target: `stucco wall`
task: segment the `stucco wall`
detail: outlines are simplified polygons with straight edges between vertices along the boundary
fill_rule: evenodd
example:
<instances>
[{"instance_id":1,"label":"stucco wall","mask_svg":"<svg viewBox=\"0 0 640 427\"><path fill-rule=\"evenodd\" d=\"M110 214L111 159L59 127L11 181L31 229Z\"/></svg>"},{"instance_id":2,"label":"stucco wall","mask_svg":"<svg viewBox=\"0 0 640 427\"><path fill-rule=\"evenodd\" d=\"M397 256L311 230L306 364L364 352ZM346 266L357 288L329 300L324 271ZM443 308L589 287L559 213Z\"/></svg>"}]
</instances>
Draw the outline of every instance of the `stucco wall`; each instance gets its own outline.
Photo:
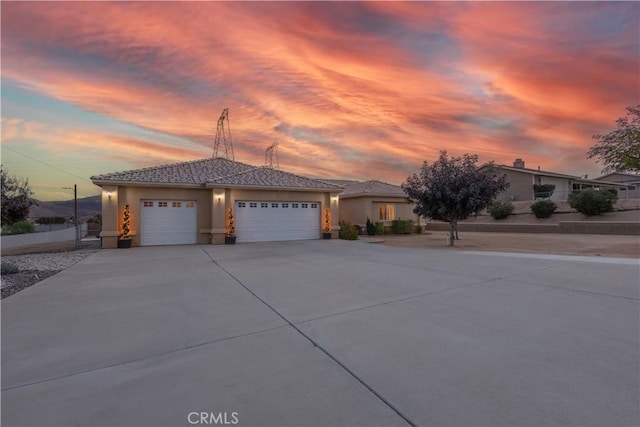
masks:
<instances>
[{"instance_id":1,"label":"stucco wall","mask_svg":"<svg viewBox=\"0 0 640 427\"><path fill-rule=\"evenodd\" d=\"M550 184L555 185L554 191L550 199L556 201L567 201L571 190L569 187L570 183L567 178L552 177L544 176L539 176L540 180L536 178L536 183L541 184Z\"/></svg>"},{"instance_id":2,"label":"stucco wall","mask_svg":"<svg viewBox=\"0 0 640 427\"><path fill-rule=\"evenodd\" d=\"M354 197L340 200L340 221L365 226L367 217L373 222L379 221L379 204L395 204L396 219L411 219L417 222L417 217L413 212L414 205L407 203L406 198L382 197ZM391 224L391 221L383 221L387 224Z\"/></svg>"},{"instance_id":3,"label":"stucco wall","mask_svg":"<svg viewBox=\"0 0 640 427\"><path fill-rule=\"evenodd\" d=\"M225 227L225 217L227 209L234 206L236 201L248 200L267 201L308 201L321 203L321 221L325 207L331 207L332 217L332 232L338 230L338 201L337 196L330 193L256 190L239 189L207 188L200 189L160 187L128 186L103 186L102 196L103 236L103 248L115 248L121 231L123 208L128 204L130 208L130 226L133 246L138 246L140 242L141 200L167 200L186 201L195 200L197 204L197 243L202 244L211 243L224 245Z\"/></svg>"},{"instance_id":4,"label":"stucco wall","mask_svg":"<svg viewBox=\"0 0 640 427\"><path fill-rule=\"evenodd\" d=\"M505 192L501 193L497 198L503 201L512 201L533 200L533 184L534 182L533 175L527 173L508 170L504 170L507 176L507 181L510 185Z\"/></svg>"}]
</instances>

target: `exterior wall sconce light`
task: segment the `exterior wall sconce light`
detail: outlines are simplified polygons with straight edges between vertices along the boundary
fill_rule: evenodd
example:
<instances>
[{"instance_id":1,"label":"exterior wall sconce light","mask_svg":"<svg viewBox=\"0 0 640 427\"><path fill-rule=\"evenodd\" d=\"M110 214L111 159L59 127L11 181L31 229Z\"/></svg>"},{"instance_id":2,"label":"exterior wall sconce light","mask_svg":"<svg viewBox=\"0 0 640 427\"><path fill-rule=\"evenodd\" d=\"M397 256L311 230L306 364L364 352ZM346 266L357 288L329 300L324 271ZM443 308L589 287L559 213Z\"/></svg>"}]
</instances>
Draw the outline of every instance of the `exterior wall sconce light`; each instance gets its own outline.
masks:
<instances>
[{"instance_id":1,"label":"exterior wall sconce light","mask_svg":"<svg viewBox=\"0 0 640 427\"><path fill-rule=\"evenodd\" d=\"M215 199L219 204L223 203L224 199L224 190L219 190L221 191L216 191L214 195Z\"/></svg>"},{"instance_id":2,"label":"exterior wall sconce light","mask_svg":"<svg viewBox=\"0 0 640 427\"><path fill-rule=\"evenodd\" d=\"M336 195L332 195L331 198L331 200L333 204L337 204L338 200L338 196Z\"/></svg>"},{"instance_id":3,"label":"exterior wall sconce light","mask_svg":"<svg viewBox=\"0 0 640 427\"><path fill-rule=\"evenodd\" d=\"M111 191L107 191L106 193L109 201L111 201L112 197L112 193Z\"/></svg>"}]
</instances>

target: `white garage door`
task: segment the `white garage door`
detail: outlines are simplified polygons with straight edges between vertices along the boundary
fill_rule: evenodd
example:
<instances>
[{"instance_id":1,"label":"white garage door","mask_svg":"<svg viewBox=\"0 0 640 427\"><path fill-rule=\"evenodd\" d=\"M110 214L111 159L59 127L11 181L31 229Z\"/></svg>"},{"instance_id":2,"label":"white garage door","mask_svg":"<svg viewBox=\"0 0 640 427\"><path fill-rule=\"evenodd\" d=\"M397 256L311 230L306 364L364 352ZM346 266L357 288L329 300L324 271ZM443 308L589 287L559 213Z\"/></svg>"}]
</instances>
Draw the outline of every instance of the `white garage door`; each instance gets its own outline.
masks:
<instances>
[{"instance_id":1,"label":"white garage door","mask_svg":"<svg viewBox=\"0 0 640 427\"><path fill-rule=\"evenodd\" d=\"M316 202L275 202L253 201L236 202L235 219L237 242L281 241L286 240L295 240L318 239L320 235L320 204Z\"/></svg>"},{"instance_id":2,"label":"white garage door","mask_svg":"<svg viewBox=\"0 0 640 427\"><path fill-rule=\"evenodd\" d=\"M197 222L197 209L195 201L173 200L145 200L141 202L141 245L145 246L154 245L162 245L195 244L197 236L196 232Z\"/></svg>"}]
</instances>

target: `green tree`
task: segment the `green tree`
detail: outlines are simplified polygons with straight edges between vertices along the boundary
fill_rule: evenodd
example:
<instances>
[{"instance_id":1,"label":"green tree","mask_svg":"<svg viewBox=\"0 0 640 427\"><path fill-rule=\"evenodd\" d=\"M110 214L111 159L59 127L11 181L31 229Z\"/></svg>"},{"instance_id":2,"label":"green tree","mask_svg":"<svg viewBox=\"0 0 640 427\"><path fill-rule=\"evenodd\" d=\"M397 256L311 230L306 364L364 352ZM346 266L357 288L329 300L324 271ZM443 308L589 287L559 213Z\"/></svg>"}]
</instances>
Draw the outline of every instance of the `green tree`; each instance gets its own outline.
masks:
<instances>
[{"instance_id":1,"label":"green tree","mask_svg":"<svg viewBox=\"0 0 640 427\"><path fill-rule=\"evenodd\" d=\"M30 207L36 205L36 200L32 198L33 194L27 179L22 179L10 174L4 166L0 166L1 190L1 219L3 225L8 225L25 220L28 216Z\"/></svg>"},{"instance_id":2,"label":"green tree","mask_svg":"<svg viewBox=\"0 0 640 427\"><path fill-rule=\"evenodd\" d=\"M448 245L453 247L454 237L457 233L457 223L473 214L478 214L490 204L500 192L504 191L508 186L506 174L501 174L497 168L491 163L481 169L476 166L479 156L466 154L461 157L448 158L446 151L442 151L438 160L431 164L425 161L419 172L408 177L402 187L409 197L415 204L414 213L426 218L450 223L450 231Z\"/></svg>"},{"instance_id":3,"label":"green tree","mask_svg":"<svg viewBox=\"0 0 640 427\"><path fill-rule=\"evenodd\" d=\"M618 119L616 129L606 134L592 136L598 142L588 150L588 158L597 158L596 163L601 163L604 167L602 172L629 171L640 171L640 104L632 107L627 107L627 115Z\"/></svg>"}]
</instances>

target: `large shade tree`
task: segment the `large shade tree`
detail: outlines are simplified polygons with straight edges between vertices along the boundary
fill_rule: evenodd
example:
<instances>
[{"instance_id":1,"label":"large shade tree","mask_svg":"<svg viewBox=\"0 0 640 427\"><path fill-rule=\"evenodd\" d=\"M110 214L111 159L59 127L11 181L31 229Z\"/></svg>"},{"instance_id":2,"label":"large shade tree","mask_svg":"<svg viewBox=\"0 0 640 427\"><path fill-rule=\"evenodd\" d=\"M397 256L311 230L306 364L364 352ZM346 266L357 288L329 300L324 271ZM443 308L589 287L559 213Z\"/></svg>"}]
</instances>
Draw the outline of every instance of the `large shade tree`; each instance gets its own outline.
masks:
<instances>
[{"instance_id":1,"label":"large shade tree","mask_svg":"<svg viewBox=\"0 0 640 427\"><path fill-rule=\"evenodd\" d=\"M640 172L640 104L632 107L627 107L627 115L618 119L616 129L606 134L592 136L598 142L588 150L588 158L596 158L596 161L604 166L602 173L620 171L627 171Z\"/></svg>"},{"instance_id":2,"label":"large shade tree","mask_svg":"<svg viewBox=\"0 0 640 427\"><path fill-rule=\"evenodd\" d=\"M450 229L448 245L453 247L458 221L463 220L474 214L478 214L490 204L500 192L504 191L508 186L506 174L502 173L491 162L479 169L476 165L479 159L477 155L465 154L461 157L448 157L446 151L442 151L437 161L430 164L425 161L419 172L408 177L402 188L415 204L414 213L426 218L450 223Z\"/></svg>"},{"instance_id":3,"label":"large shade tree","mask_svg":"<svg viewBox=\"0 0 640 427\"><path fill-rule=\"evenodd\" d=\"M30 207L38 203L32 198L33 193L29 185L28 180L19 178L9 173L4 167L0 166L1 190L1 215L2 225L9 225L27 218Z\"/></svg>"}]
</instances>

